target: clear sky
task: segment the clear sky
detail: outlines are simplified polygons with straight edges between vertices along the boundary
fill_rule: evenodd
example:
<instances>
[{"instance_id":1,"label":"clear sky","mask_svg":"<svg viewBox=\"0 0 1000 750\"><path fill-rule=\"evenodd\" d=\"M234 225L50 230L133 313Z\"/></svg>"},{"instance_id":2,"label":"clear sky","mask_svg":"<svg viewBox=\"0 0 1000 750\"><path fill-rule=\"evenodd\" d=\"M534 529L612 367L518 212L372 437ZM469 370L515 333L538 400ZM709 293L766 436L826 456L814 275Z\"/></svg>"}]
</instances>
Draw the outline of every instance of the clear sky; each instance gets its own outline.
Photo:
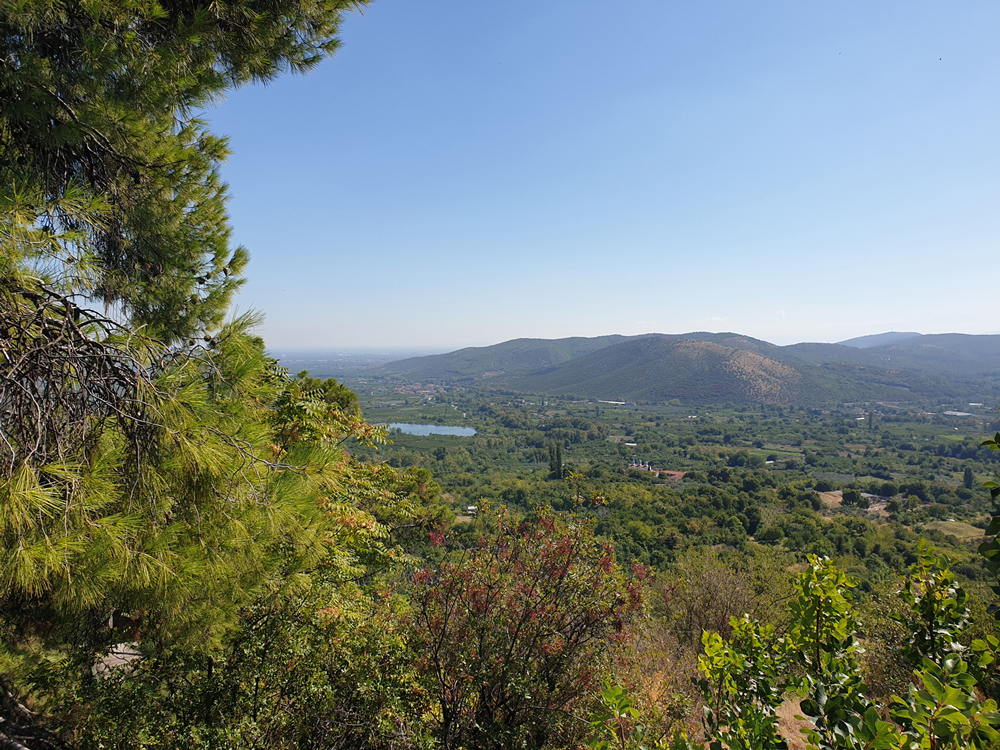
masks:
<instances>
[{"instance_id":1,"label":"clear sky","mask_svg":"<svg viewBox=\"0 0 1000 750\"><path fill-rule=\"evenodd\" d=\"M248 246L253 258L238 306L266 312L264 335L271 348L454 348L520 338L731 330L779 343L830 341L885 331L994 333L1000 331L996 313L1000 274L1000 2L779 2L522 0L494 3L459 0L380 0L344 24L341 52L311 73L236 92L209 115L215 130L229 135L234 153L226 168L236 240Z\"/></svg>"}]
</instances>

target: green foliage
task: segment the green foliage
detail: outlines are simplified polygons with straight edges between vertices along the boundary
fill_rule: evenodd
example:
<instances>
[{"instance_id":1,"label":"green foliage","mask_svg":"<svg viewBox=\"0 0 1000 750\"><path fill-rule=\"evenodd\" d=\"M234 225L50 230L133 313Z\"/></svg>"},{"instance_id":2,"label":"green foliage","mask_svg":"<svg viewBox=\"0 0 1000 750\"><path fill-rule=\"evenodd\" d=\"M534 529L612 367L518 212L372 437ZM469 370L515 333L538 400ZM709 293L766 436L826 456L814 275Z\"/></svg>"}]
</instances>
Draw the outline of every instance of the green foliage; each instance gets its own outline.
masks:
<instances>
[{"instance_id":1,"label":"green foliage","mask_svg":"<svg viewBox=\"0 0 1000 750\"><path fill-rule=\"evenodd\" d=\"M657 736L646 726L642 723L642 718L627 690L609 681L600 692L603 707L591 715L590 725L594 735L584 745L591 750L696 750L705 746L689 740L683 732L676 732L671 740Z\"/></svg>"},{"instance_id":2,"label":"green foliage","mask_svg":"<svg viewBox=\"0 0 1000 750\"><path fill-rule=\"evenodd\" d=\"M729 641L706 631L701 684L706 697L705 726L713 747L746 748L786 747L784 739L778 733L775 711L785 691L792 688L804 696L800 707L815 725L806 733L811 747L820 750L875 748L994 748L1000 719L994 700L980 701L976 694L977 680L950 645L968 620L945 559L924 548L903 591L910 614L902 619L911 629L912 654L926 653L914 674L924 690L912 685L906 699L893 697L891 715L901 729L883 717L888 708L873 704L861 676L856 622L848 592L855 583L826 560L813 557L796 584L797 596L790 606L792 618L786 637L774 639L772 631L747 619L732 622L733 636ZM974 643L980 669L994 662L997 638Z\"/></svg>"},{"instance_id":3,"label":"green foliage","mask_svg":"<svg viewBox=\"0 0 1000 750\"><path fill-rule=\"evenodd\" d=\"M593 750L610 750L615 747L624 749L634 747L645 748L645 727L638 723L640 713L634 708L632 699L623 687L608 682L600 692L603 709L593 713L591 719L591 727L602 735L610 735L609 739L593 738L586 745Z\"/></svg>"},{"instance_id":4,"label":"green foliage","mask_svg":"<svg viewBox=\"0 0 1000 750\"><path fill-rule=\"evenodd\" d=\"M985 540L978 548L979 553L986 561L986 568L998 581L993 587L993 592L1000 597L1000 536L1000 483L992 480L987 482L983 486L989 489L994 508L994 515L984 532L984 536L993 538ZM987 447L992 451L1000 450L1000 431L993 436L980 444ZM1000 621L1000 605L994 604L989 608L996 618Z\"/></svg>"},{"instance_id":5,"label":"green foliage","mask_svg":"<svg viewBox=\"0 0 1000 750\"><path fill-rule=\"evenodd\" d=\"M918 561L910 567L909 576L904 582L900 595L910 612L900 619L910 635L902 653L913 665L919 665L924 658L939 663L947 655L965 650L957 640L969 621L969 614L966 605L967 596L965 590L958 585L950 568L951 562L946 555L936 553L923 542L918 547Z\"/></svg>"},{"instance_id":6,"label":"green foliage","mask_svg":"<svg viewBox=\"0 0 1000 750\"><path fill-rule=\"evenodd\" d=\"M562 479L564 475L564 469L562 453L562 446L557 443L551 443L549 446L549 469L550 477L554 479Z\"/></svg>"},{"instance_id":7,"label":"green foliage","mask_svg":"<svg viewBox=\"0 0 1000 750\"><path fill-rule=\"evenodd\" d=\"M174 340L220 325L248 256L243 248L230 249L225 187L217 172L228 151L225 139L212 134L192 113L214 102L233 86L270 80L285 70L304 71L335 51L342 14L363 4L362 0L278 1L255 7L242 3L176 2L172 0L110 1L59 0L41 3L13 3L0 18L0 55L11 63L0 70L0 178L5 200L46 214L41 228L73 233L83 252L70 252L70 244L50 245L45 258L71 280L86 268L84 291L126 310L131 320L157 339ZM73 193L104 204L88 224L79 224L73 211L63 211Z\"/></svg>"},{"instance_id":8,"label":"green foliage","mask_svg":"<svg viewBox=\"0 0 1000 750\"><path fill-rule=\"evenodd\" d=\"M385 433L363 422L355 395L334 380L289 379L251 335L252 319L222 324L249 255L232 244L220 168L229 146L194 115L232 87L308 68L335 50L341 16L364 1L46 0L8 3L0 22L0 426L0 744L69 740L83 747L424 747L543 747L572 738L571 718L592 685L607 645L641 607L641 593L596 532L617 540L618 554L665 567L689 544L722 545L773 562L766 577L730 563L712 605L747 584L754 595L730 597L734 615L757 607L764 626L745 616L705 638L703 689L714 698L705 720L715 747L782 747L773 712L790 686L807 696L802 708L816 718L813 744L824 747L882 747L901 737L864 702L850 578L814 557L800 579L786 635L775 630L784 551L834 553L875 575L902 567L914 540L900 527L878 527L861 516L828 519L803 470L828 472L846 485L858 478L898 479L878 450L918 453L889 440L888 420L862 438L870 454L841 453L822 422L794 427L776 410L769 448L731 413L726 424L671 429L614 408L585 415L477 404L483 433L465 445L436 446L433 477L412 442L402 471L349 457L344 447L371 454ZM574 377L552 367L575 357L588 387L607 391L603 363L625 371L616 386L644 396L706 398L725 389L748 404L816 396L831 384L848 391L899 392L902 381L866 382L861 368L796 368L762 342L709 336L707 341L648 339L516 343L499 348L507 374L548 371L549 384L565 389ZM965 601L945 562L928 560L906 590L914 653L929 656L918 675L923 685L895 709L911 746L993 742L994 704L975 700L973 677L995 664L996 637L977 639L969 669L952 655ZM922 445L893 513L910 519L947 518L967 498L933 477L975 457L967 445ZM444 476L470 500L489 496L525 509L530 498L597 519L587 524L541 512L519 527L503 515L487 540L474 538L490 521L465 527L470 550L449 552L442 533L453 517L442 501ZM656 738L624 689L608 685L594 728L615 746L690 748L686 737ZM633 435L668 465L696 469L680 489L646 471L620 477L626 446L603 441L613 433ZM490 475L496 458L544 466L548 444L550 482ZM393 578L419 554L438 562L408 580L410 603L373 575ZM583 473L569 469L594 459L601 484L583 491ZM719 568L706 563L702 580L683 591L693 602ZM770 558L748 542L755 535L777 546ZM134 660L112 669L107 657L124 649ZM80 308L77 299L103 301L106 313ZM983 547L991 570L998 564L996 541ZM636 354L673 367L635 367ZM706 376L703 359L722 364Z\"/></svg>"},{"instance_id":9,"label":"green foliage","mask_svg":"<svg viewBox=\"0 0 1000 750\"><path fill-rule=\"evenodd\" d=\"M706 700L705 727L714 748L787 748L787 743L778 730L777 707L782 704L786 690L795 689L805 696L801 706L816 727L808 733L811 744L818 748L855 747L851 744L862 727L867 703L858 660L859 647L855 638L856 624L847 590L855 584L826 559L810 557L808 566L795 582L796 595L789 605L791 620L786 636L776 638L773 626L761 626L746 616L731 621L732 635L729 641L707 631L703 637L705 652L698 665L705 676L699 681Z\"/></svg>"},{"instance_id":10,"label":"green foliage","mask_svg":"<svg viewBox=\"0 0 1000 750\"><path fill-rule=\"evenodd\" d=\"M981 688L995 700L1000 694L1000 662L998 662L998 651L1000 651L1000 638L992 634L986 634L984 638L975 638L969 646L974 655L971 661L971 666Z\"/></svg>"},{"instance_id":11,"label":"green foliage","mask_svg":"<svg viewBox=\"0 0 1000 750\"><path fill-rule=\"evenodd\" d=\"M338 408L345 413L355 416L359 416L361 412L357 395L345 385L333 378L321 379L308 377L308 371L303 371L296 374L295 383L305 392L310 393L327 403Z\"/></svg>"},{"instance_id":12,"label":"green foliage","mask_svg":"<svg viewBox=\"0 0 1000 750\"><path fill-rule=\"evenodd\" d=\"M249 254L231 246L225 187L218 173L228 145L193 115L236 85L270 80L284 70L305 71L335 50L341 17L364 0L275 0L266 3L54 0L7 3L0 20L0 247L0 725L0 743L21 742L53 730L75 738L116 699L94 675L111 650L127 650L134 670L150 675L150 696L191 695L171 688L217 657L236 632L248 636L247 612L262 602L287 602L320 585L336 589L402 557L374 510L401 517L386 467L362 467L339 447L348 439L375 446L385 433L362 422L353 395L334 384L295 383L264 354L263 343L249 334L257 317L223 322ZM123 703L113 721L144 720L126 715Z\"/></svg>"},{"instance_id":13,"label":"green foliage","mask_svg":"<svg viewBox=\"0 0 1000 750\"><path fill-rule=\"evenodd\" d=\"M933 750L985 750L996 747L1000 741L1000 716L995 700L979 701L975 691L976 681L969 672L966 664L956 655L949 655L938 662L925 658L922 662L920 671L914 672L924 689L913 684L906 699L895 698L891 716L904 728L902 748L929 748Z\"/></svg>"},{"instance_id":14,"label":"green foliage","mask_svg":"<svg viewBox=\"0 0 1000 750\"><path fill-rule=\"evenodd\" d=\"M348 582L373 565L384 567L400 555L386 544L390 531L372 515L379 504L395 504L388 467L359 465L336 446L345 437L377 441L382 433L336 411L286 410L291 383L263 354L261 344L235 327L223 330L217 351L202 359L180 358L155 379L155 412L161 423L150 429L148 449L136 457L112 422L62 463L33 467L23 463L0 486L0 627L3 633L0 668L11 688L40 708L56 707L64 691L88 676L95 660L117 643L139 641L144 659L167 648L210 655L240 623L243 609L261 596L308 589L314 581Z\"/></svg>"},{"instance_id":15,"label":"green foliage","mask_svg":"<svg viewBox=\"0 0 1000 750\"><path fill-rule=\"evenodd\" d=\"M785 645L804 673L795 683L806 696L801 705L803 713L811 718L817 728L807 733L811 744L823 750L830 748L864 746L858 735L868 703L859 660L860 647L856 638L858 625L848 590L857 584L827 560L810 556L808 568L800 575L797 585L797 597L791 604L792 622Z\"/></svg>"},{"instance_id":16,"label":"green foliage","mask_svg":"<svg viewBox=\"0 0 1000 750\"><path fill-rule=\"evenodd\" d=\"M899 618L909 634L903 653L918 669L914 674L918 684L911 685L906 698L893 698L892 716L904 729L905 741L916 747L951 748L979 748L994 747L1000 738L996 728L1000 723L995 700L981 702L976 694L977 679L960 656L966 649L958 640L970 621L965 590L957 585L947 557L921 543L918 560L910 568L910 574L899 595L910 611ZM993 635L984 640L973 641L972 652L980 654L974 665L979 675L988 675L998 641Z\"/></svg>"},{"instance_id":17,"label":"green foliage","mask_svg":"<svg viewBox=\"0 0 1000 750\"><path fill-rule=\"evenodd\" d=\"M405 601L379 588L370 596L356 588L316 583L307 591L285 596L265 596L246 609L237 630L226 639L225 647L207 656L173 648L142 660L131 670L116 670L103 679L82 685L74 698L93 707L77 730L82 748L154 748L205 747L236 750L248 747L328 748L332 747L419 748L431 745L422 717L427 710L426 697L414 672L403 629Z\"/></svg>"},{"instance_id":18,"label":"green foliage","mask_svg":"<svg viewBox=\"0 0 1000 750\"><path fill-rule=\"evenodd\" d=\"M732 636L725 641L716 633L705 632L703 636L704 654L699 659L699 668L704 675L698 683L705 697L704 721L706 734L710 739L709 747L713 750L787 750L787 742L779 735L774 710L783 702L784 676L787 664L780 640L775 637L773 626L760 626L746 616L731 619Z\"/></svg>"},{"instance_id":19,"label":"green foliage","mask_svg":"<svg viewBox=\"0 0 1000 750\"><path fill-rule=\"evenodd\" d=\"M892 695L906 693L912 676L912 666L902 655L903 648L909 636L909 631L904 625L905 620L903 616L906 606L899 596L899 585L896 579L886 579L880 583L857 608L862 637L863 651L860 655L864 680L869 690L869 695L874 703L887 704Z\"/></svg>"}]
</instances>

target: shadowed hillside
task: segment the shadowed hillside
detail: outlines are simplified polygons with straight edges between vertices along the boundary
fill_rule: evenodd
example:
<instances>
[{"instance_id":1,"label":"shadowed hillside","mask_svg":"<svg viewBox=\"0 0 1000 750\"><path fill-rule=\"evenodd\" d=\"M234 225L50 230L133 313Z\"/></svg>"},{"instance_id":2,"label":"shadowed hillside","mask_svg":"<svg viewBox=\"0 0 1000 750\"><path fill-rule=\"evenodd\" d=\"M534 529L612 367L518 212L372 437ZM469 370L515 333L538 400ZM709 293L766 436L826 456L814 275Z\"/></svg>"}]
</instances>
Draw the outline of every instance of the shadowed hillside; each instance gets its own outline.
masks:
<instances>
[{"instance_id":1,"label":"shadowed hillside","mask_svg":"<svg viewBox=\"0 0 1000 750\"><path fill-rule=\"evenodd\" d=\"M594 338L578 337L552 340L540 339L517 339L486 347L471 347L445 354L410 358L390 363L372 372L381 375L401 375L407 378L428 381L459 381L522 376L551 368L604 347L625 341L629 338L618 334Z\"/></svg>"}]
</instances>

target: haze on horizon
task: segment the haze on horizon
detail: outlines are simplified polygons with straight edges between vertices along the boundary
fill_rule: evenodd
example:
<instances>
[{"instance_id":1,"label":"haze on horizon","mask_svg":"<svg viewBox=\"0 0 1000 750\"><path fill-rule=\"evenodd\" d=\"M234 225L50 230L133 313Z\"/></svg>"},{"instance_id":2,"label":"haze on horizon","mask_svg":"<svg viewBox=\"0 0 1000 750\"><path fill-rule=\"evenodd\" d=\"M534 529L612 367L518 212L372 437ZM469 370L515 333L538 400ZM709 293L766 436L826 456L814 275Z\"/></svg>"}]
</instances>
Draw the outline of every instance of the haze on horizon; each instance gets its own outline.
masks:
<instances>
[{"instance_id":1,"label":"haze on horizon","mask_svg":"<svg viewBox=\"0 0 1000 750\"><path fill-rule=\"evenodd\" d=\"M1000 328L991 314L997 286L993 271L1000 234L1000 155L994 139L1000 125L1000 7L993 3L771 4L634 2L615 13L594 2L475 4L446 0L379 0L343 27L344 49L307 77L284 77L266 91L247 87L209 114L214 130L229 134L234 153L223 174L231 186L235 235L254 255L238 305L267 313L263 335L272 350L450 350L520 338L729 330L779 344L839 340L887 331L991 333Z\"/></svg>"},{"instance_id":2,"label":"haze on horizon","mask_svg":"<svg viewBox=\"0 0 1000 750\"><path fill-rule=\"evenodd\" d=\"M503 341L453 346L429 347L397 346L375 347L346 347L330 346L308 347L272 347L268 350L280 359L293 363L314 361L321 362L331 358L358 363L364 361L380 363L418 357L450 353L469 348L483 348L505 343L511 339ZM899 333L908 338L907 334L922 336L919 332L882 332L882 335L867 335L859 338L872 338L872 342L861 346L894 343L897 339L890 340L883 338L887 333ZM855 339L832 342L821 342L814 340L807 340L791 343L847 343L851 346L858 346ZM739 332L715 331L708 333L731 334ZM647 332L639 335L658 335L660 332ZM541 337L516 337L516 339L538 339ZM693 334L706 332L688 331L683 333Z\"/></svg>"}]
</instances>

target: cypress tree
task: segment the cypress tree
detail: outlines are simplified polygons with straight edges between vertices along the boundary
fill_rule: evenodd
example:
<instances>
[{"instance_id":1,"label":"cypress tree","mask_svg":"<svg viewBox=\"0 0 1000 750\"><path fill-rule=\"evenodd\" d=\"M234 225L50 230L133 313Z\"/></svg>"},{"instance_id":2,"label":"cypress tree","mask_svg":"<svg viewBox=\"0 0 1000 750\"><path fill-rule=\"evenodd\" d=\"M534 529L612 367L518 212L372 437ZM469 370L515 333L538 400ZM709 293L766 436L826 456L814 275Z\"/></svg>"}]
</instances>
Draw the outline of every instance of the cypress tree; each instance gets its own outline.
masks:
<instances>
[{"instance_id":1,"label":"cypress tree","mask_svg":"<svg viewBox=\"0 0 1000 750\"><path fill-rule=\"evenodd\" d=\"M563 471L562 450L561 445L554 442L549 444L549 470L551 478L562 479L564 475Z\"/></svg>"}]
</instances>

